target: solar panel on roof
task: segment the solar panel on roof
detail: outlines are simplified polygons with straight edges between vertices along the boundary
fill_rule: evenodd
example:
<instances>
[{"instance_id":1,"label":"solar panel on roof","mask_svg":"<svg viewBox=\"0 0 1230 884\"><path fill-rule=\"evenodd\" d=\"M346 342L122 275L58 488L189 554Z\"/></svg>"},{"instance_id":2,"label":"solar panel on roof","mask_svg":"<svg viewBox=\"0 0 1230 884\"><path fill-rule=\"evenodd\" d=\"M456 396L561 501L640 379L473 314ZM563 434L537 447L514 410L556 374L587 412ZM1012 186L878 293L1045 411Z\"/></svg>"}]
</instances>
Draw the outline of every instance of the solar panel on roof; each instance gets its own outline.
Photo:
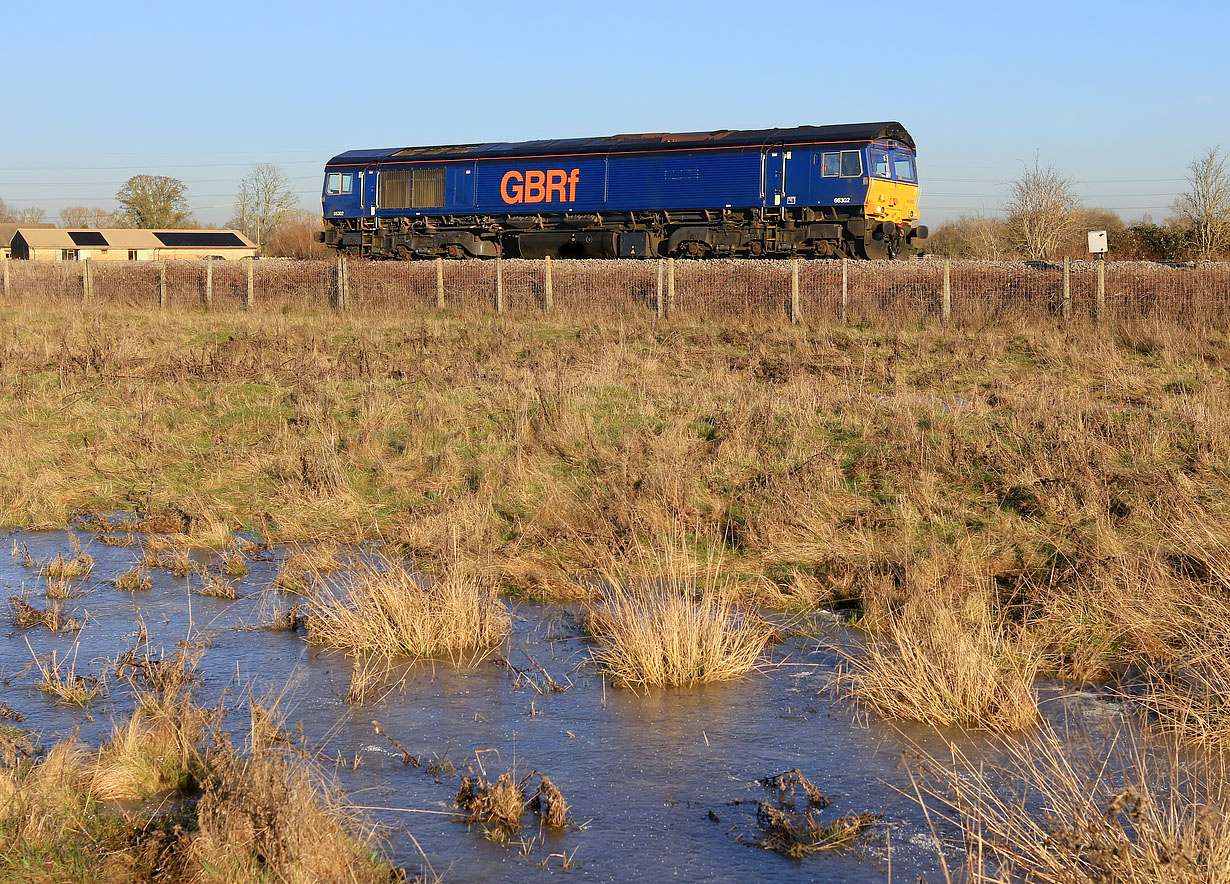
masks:
<instances>
[{"instance_id":1,"label":"solar panel on roof","mask_svg":"<svg viewBox=\"0 0 1230 884\"><path fill-rule=\"evenodd\" d=\"M248 248L247 244L233 233L212 231L172 231L170 232L155 232L154 236L165 246L174 248L191 247L213 248L220 247L233 247Z\"/></svg>"},{"instance_id":2,"label":"solar panel on roof","mask_svg":"<svg viewBox=\"0 0 1230 884\"><path fill-rule=\"evenodd\" d=\"M78 246L97 246L108 247L109 244L101 232L95 231L70 231L69 236L73 243Z\"/></svg>"}]
</instances>

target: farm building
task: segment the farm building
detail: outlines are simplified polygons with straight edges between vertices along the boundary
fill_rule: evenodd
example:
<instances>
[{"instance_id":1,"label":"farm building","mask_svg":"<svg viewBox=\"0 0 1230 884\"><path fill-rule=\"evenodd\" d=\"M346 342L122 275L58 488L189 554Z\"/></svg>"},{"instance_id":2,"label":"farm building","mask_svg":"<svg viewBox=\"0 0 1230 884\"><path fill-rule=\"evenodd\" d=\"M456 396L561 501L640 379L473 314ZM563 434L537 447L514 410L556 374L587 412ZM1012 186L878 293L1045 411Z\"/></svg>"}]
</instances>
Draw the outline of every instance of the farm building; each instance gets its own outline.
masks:
<instances>
[{"instance_id":1,"label":"farm building","mask_svg":"<svg viewBox=\"0 0 1230 884\"><path fill-rule=\"evenodd\" d=\"M19 228L26 228L49 229L55 226L49 223L27 224L12 222L0 223L0 259L11 257L10 245L13 237Z\"/></svg>"},{"instance_id":2,"label":"farm building","mask_svg":"<svg viewBox=\"0 0 1230 884\"><path fill-rule=\"evenodd\" d=\"M84 229L36 228L21 226L12 237L11 257L20 260L49 261L97 260L142 261L213 258L236 259L258 256L258 248L242 234L233 230L210 230Z\"/></svg>"}]
</instances>

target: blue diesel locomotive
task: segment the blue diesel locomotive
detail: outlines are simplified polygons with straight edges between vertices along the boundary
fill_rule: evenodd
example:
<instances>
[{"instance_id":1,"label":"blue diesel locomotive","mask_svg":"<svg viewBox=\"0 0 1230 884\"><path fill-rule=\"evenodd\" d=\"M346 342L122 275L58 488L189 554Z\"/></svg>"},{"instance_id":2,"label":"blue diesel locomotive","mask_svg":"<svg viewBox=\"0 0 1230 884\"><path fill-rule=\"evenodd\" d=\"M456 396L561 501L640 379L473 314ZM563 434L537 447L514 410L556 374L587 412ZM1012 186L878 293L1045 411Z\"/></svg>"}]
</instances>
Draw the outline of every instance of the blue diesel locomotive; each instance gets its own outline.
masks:
<instances>
[{"instance_id":1,"label":"blue diesel locomotive","mask_svg":"<svg viewBox=\"0 0 1230 884\"><path fill-rule=\"evenodd\" d=\"M346 253L378 258L453 257L744 257L767 256L895 258L928 234L917 223L918 183L914 140L899 122L881 122L781 129L672 134L619 135L614 137L351 151L336 156L326 165L322 204L325 243Z\"/></svg>"}]
</instances>

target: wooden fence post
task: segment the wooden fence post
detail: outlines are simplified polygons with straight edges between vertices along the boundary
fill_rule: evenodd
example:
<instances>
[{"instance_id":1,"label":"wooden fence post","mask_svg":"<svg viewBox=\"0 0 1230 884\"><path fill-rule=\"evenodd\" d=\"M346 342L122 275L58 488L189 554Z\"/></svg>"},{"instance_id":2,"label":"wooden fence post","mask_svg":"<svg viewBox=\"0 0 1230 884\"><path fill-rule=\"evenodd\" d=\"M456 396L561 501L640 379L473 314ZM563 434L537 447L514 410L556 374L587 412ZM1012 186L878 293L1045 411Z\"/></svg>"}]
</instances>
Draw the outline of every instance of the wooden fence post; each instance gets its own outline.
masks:
<instances>
[{"instance_id":1,"label":"wooden fence post","mask_svg":"<svg viewBox=\"0 0 1230 884\"><path fill-rule=\"evenodd\" d=\"M945 324L949 323L951 319L951 261L945 258L943 269L942 297L941 310L941 321Z\"/></svg>"},{"instance_id":2,"label":"wooden fence post","mask_svg":"<svg viewBox=\"0 0 1230 884\"><path fill-rule=\"evenodd\" d=\"M250 256L247 260L248 264L247 269L247 286L245 298L245 309L251 310L254 306L254 272L255 258Z\"/></svg>"},{"instance_id":3,"label":"wooden fence post","mask_svg":"<svg viewBox=\"0 0 1230 884\"><path fill-rule=\"evenodd\" d=\"M657 275L656 298L655 304L657 317L662 319L665 315L665 308L663 278L665 265L663 259L657 260Z\"/></svg>"},{"instance_id":4,"label":"wooden fence post","mask_svg":"<svg viewBox=\"0 0 1230 884\"><path fill-rule=\"evenodd\" d=\"M672 315L675 311L675 258L667 258L667 316Z\"/></svg>"},{"instance_id":5,"label":"wooden fence post","mask_svg":"<svg viewBox=\"0 0 1230 884\"><path fill-rule=\"evenodd\" d=\"M443 259L438 257L436 260L437 281L436 279L436 308L442 311L445 307L444 267Z\"/></svg>"},{"instance_id":6,"label":"wooden fence post","mask_svg":"<svg viewBox=\"0 0 1230 884\"><path fill-rule=\"evenodd\" d=\"M214 260L206 260L206 274L205 287L203 295L203 303L206 310L211 309L213 298L213 270Z\"/></svg>"},{"instance_id":7,"label":"wooden fence post","mask_svg":"<svg viewBox=\"0 0 1230 884\"><path fill-rule=\"evenodd\" d=\"M340 293L341 309L348 310L352 308L352 301L350 295L350 291L349 260L343 255L339 256L340 264Z\"/></svg>"},{"instance_id":8,"label":"wooden fence post","mask_svg":"<svg viewBox=\"0 0 1230 884\"><path fill-rule=\"evenodd\" d=\"M848 323L848 258L842 257L842 278L840 308L840 321L843 325Z\"/></svg>"},{"instance_id":9,"label":"wooden fence post","mask_svg":"<svg viewBox=\"0 0 1230 884\"><path fill-rule=\"evenodd\" d=\"M1062 300L1062 318L1066 324L1071 318L1071 300L1070 267L1069 258L1065 257L1063 261Z\"/></svg>"},{"instance_id":10,"label":"wooden fence post","mask_svg":"<svg viewBox=\"0 0 1230 884\"><path fill-rule=\"evenodd\" d=\"M83 274L82 278L83 286L83 300L87 302L92 301L93 297L92 259L86 257L83 261Z\"/></svg>"},{"instance_id":11,"label":"wooden fence post","mask_svg":"<svg viewBox=\"0 0 1230 884\"><path fill-rule=\"evenodd\" d=\"M1099 323L1103 322L1105 315L1105 299L1106 295L1105 286L1105 260L1101 256L1098 261L1097 286L1095 306L1095 320Z\"/></svg>"},{"instance_id":12,"label":"wooden fence post","mask_svg":"<svg viewBox=\"0 0 1230 884\"><path fill-rule=\"evenodd\" d=\"M497 255L495 264L496 266L495 273L496 277L495 282L495 308L498 315L505 312L503 289L502 255Z\"/></svg>"},{"instance_id":13,"label":"wooden fence post","mask_svg":"<svg viewBox=\"0 0 1230 884\"><path fill-rule=\"evenodd\" d=\"M0 258L0 263L3 269L3 295L6 300L10 295L10 260L8 257Z\"/></svg>"},{"instance_id":14,"label":"wooden fence post","mask_svg":"<svg viewBox=\"0 0 1230 884\"><path fill-rule=\"evenodd\" d=\"M167 270L166 261L159 261L159 309L166 309L168 303L167 280Z\"/></svg>"},{"instance_id":15,"label":"wooden fence post","mask_svg":"<svg viewBox=\"0 0 1230 884\"><path fill-rule=\"evenodd\" d=\"M791 262L791 286L790 319L791 323L798 323L801 317L800 312L799 271L799 260L795 257Z\"/></svg>"},{"instance_id":16,"label":"wooden fence post","mask_svg":"<svg viewBox=\"0 0 1230 884\"><path fill-rule=\"evenodd\" d=\"M553 287L552 268L551 257L545 256L545 289L544 293L545 299L545 309L549 311L553 309Z\"/></svg>"}]
</instances>

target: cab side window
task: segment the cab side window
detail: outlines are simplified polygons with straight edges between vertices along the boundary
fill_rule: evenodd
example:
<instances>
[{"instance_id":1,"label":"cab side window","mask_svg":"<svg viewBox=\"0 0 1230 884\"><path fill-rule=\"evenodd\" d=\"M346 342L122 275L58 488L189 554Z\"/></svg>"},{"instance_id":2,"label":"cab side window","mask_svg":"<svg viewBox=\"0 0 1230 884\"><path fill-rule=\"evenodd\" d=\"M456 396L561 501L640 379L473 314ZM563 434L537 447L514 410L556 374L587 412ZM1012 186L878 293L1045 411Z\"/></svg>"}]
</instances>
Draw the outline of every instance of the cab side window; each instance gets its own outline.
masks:
<instances>
[{"instance_id":1,"label":"cab side window","mask_svg":"<svg viewBox=\"0 0 1230 884\"><path fill-rule=\"evenodd\" d=\"M893 151L893 169L895 178L899 181L914 183L915 181L915 173L912 158L908 153Z\"/></svg>"},{"instance_id":2,"label":"cab side window","mask_svg":"<svg viewBox=\"0 0 1230 884\"><path fill-rule=\"evenodd\" d=\"M825 152L822 156L822 177L838 177L841 171L840 153L836 152Z\"/></svg>"},{"instance_id":3,"label":"cab side window","mask_svg":"<svg viewBox=\"0 0 1230 884\"><path fill-rule=\"evenodd\" d=\"M875 177L887 179L891 177L889 162L889 156L886 151L872 150L872 159L873 173Z\"/></svg>"},{"instance_id":4,"label":"cab side window","mask_svg":"<svg viewBox=\"0 0 1230 884\"><path fill-rule=\"evenodd\" d=\"M863 173L862 160L862 155L860 151L856 150L841 151L841 177L861 177Z\"/></svg>"}]
</instances>

